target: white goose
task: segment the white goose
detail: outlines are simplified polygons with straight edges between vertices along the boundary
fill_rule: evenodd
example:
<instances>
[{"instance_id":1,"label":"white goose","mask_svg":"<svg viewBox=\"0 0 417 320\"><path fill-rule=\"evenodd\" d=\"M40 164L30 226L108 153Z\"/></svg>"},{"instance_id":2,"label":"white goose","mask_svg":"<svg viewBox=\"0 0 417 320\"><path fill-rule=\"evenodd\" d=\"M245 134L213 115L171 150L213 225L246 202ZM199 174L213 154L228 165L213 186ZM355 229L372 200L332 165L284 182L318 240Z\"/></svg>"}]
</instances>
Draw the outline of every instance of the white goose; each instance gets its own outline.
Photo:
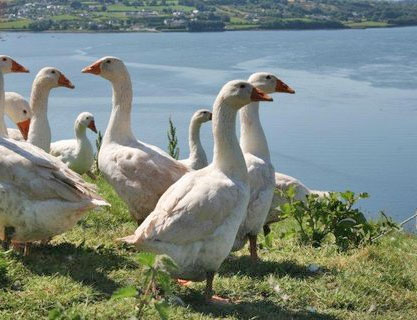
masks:
<instances>
[{"instance_id":1,"label":"white goose","mask_svg":"<svg viewBox=\"0 0 417 320\"><path fill-rule=\"evenodd\" d=\"M62 140L52 143L50 152L53 156L57 157L66 164L67 164L69 168L81 175L88 172L92 167L94 160L94 153L93 148L86 134L86 129L88 128L97 134L97 130L95 126L94 116L88 112L82 112L77 118L74 126L76 139Z\"/></svg>"},{"instance_id":2,"label":"white goose","mask_svg":"<svg viewBox=\"0 0 417 320\"><path fill-rule=\"evenodd\" d=\"M30 107L28 103L20 94L13 92L5 92L5 113L13 122L19 129L8 128L8 136L14 140L23 141L27 139L29 130L32 113Z\"/></svg>"},{"instance_id":3,"label":"white goose","mask_svg":"<svg viewBox=\"0 0 417 320\"><path fill-rule=\"evenodd\" d=\"M100 170L107 181L127 204L132 217L140 224L154 208L161 195L175 182L182 176L190 170L185 165L174 159L161 149L137 140L133 134L131 127L132 89L130 76L124 64L120 59L113 57L104 57L81 71L85 73L89 73L100 76L110 81L113 87L113 106L108 126L103 138L98 160Z\"/></svg>"},{"instance_id":4,"label":"white goose","mask_svg":"<svg viewBox=\"0 0 417 320\"><path fill-rule=\"evenodd\" d=\"M65 76L62 72L55 68L47 67L39 71L33 83L30 100L30 104L32 112L31 126L30 127L27 141L49 153L51 140L51 132L47 116L48 106L48 100L50 92L53 88L62 87L73 89L74 87L70 81Z\"/></svg>"},{"instance_id":5,"label":"white goose","mask_svg":"<svg viewBox=\"0 0 417 320\"><path fill-rule=\"evenodd\" d=\"M190 122L189 131L189 149L190 151L189 158L181 160L179 161L191 169L196 170L206 167L208 164L207 157L200 140L200 129L202 124L212 119L212 113L208 110L202 109L195 112L192 117Z\"/></svg>"},{"instance_id":6,"label":"white goose","mask_svg":"<svg viewBox=\"0 0 417 320\"><path fill-rule=\"evenodd\" d=\"M7 133L3 130L0 139L0 237L3 241L3 245L6 249L10 242L25 243L25 254L27 254L28 242L47 239L53 236L64 232L73 226L84 214L87 210L109 204L96 194L93 186L87 183L78 175L72 171L62 162L37 147L25 142L20 142L5 138ZM0 56L0 124L3 123L4 92L3 79L3 73L16 72L20 70L26 70L22 67L16 68L17 63L7 56Z\"/></svg>"},{"instance_id":7,"label":"white goose","mask_svg":"<svg viewBox=\"0 0 417 320\"><path fill-rule=\"evenodd\" d=\"M235 127L237 110L252 101L272 100L269 96L255 88L248 81L230 81L222 88L213 105L213 118L214 154L212 164L200 170L189 172L167 190L160 199L154 210L138 228L133 235L120 239L130 244L134 244L138 249L159 254L166 254L172 258L179 267L173 276L188 280L199 281L207 280L206 287L206 298L210 300L216 300L220 298L212 296L212 284L214 275L231 250L238 229L246 212L250 194L246 164L236 136Z\"/></svg>"},{"instance_id":8,"label":"white goose","mask_svg":"<svg viewBox=\"0 0 417 320\"><path fill-rule=\"evenodd\" d=\"M250 245L250 255L253 260L257 260L257 234L261 232L270 208L274 193L275 184L274 177L274 168L271 162L268 144L259 117L259 102L251 102L251 104L245 107L240 110L241 133L240 143L248 171L251 194L246 216L240 227L233 247L233 251L240 250L245 244L248 238ZM276 77L267 73L254 73L248 80L252 85L268 93L272 93L277 91L282 92L294 93L296 92Z\"/></svg>"}]
</instances>

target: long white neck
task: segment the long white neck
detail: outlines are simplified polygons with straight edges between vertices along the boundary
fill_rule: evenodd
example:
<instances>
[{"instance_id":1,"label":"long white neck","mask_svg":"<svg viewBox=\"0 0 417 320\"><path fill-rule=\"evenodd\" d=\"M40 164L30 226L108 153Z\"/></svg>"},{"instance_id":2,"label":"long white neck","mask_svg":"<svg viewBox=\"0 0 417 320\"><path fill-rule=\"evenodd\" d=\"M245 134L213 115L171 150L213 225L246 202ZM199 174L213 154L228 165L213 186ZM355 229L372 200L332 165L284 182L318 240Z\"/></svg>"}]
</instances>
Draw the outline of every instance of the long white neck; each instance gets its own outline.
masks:
<instances>
[{"instance_id":1,"label":"long white neck","mask_svg":"<svg viewBox=\"0 0 417 320\"><path fill-rule=\"evenodd\" d=\"M89 141L86 134L86 128L83 124L82 126L78 121L76 121L74 127L75 134L78 146L80 147L84 144L89 143Z\"/></svg>"},{"instance_id":2,"label":"long white neck","mask_svg":"<svg viewBox=\"0 0 417 320\"><path fill-rule=\"evenodd\" d=\"M32 89L30 101L30 105L32 110L32 114L31 123L28 136L28 142L29 142L38 147L49 153L50 149L51 137L51 132L47 116L48 106L48 100L51 88L45 87L40 85L35 79Z\"/></svg>"},{"instance_id":3,"label":"long white neck","mask_svg":"<svg viewBox=\"0 0 417 320\"><path fill-rule=\"evenodd\" d=\"M270 159L270 154L267 141L260 121L259 114L259 102L253 102L248 105L244 107L240 110L240 124L241 132L240 143L243 153L250 153L264 160L269 161Z\"/></svg>"},{"instance_id":4,"label":"long white neck","mask_svg":"<svg viewBox=\"0 0 417 320\"><path fill-rule=\"evenodd\" d=\"M3 137L8 137L6 124L5 123L4 119L5 99L4 82L4 78L3 73L0 69L0 136Z\"/></svg>"},{"instance_id":5,"label":"long white neck","mask_svg":"<svg viewBox=\"0 0 417 320\"><path fill-rule=\"evenodd\" d=\"M236 136L236 119L237 113L236 108L226 105L221 96L217 98L213 108L213 116L212 120L213 124L214 148L213 157L213 166L217 168L227 175L235 177L241 180L247 181L247 177L248 177L246 165L243 155Z\"/></svg>"},{"instance_id":6,"label":"long white neck","mask_svg":"<svg viewBox=\"0 0 417 320\"><path fill-rule=\"evenodd\" d=\"M115 142L121 144L126 144L133 140L136 140L132 132L131 123L132 95L133 97L132 86L130 76L126 73L116 81L112 81L113 93L113 103L111 115L107 129L103 138L103 142L106 143Z\"/></svg>"},{"instance_id":7,"label":"long white neck","mask_svg":"<svg viewBox=\"0 0 417 320\"><path fill-rule=\"evenodd\" d=\"M202 146L200 139L200 134L201 122L192 120L190 124L189 131L189 147L190 153L189 158L191 165L192 169L200 169L208 165L206 154Z\"/></svg>"}]
</instances>

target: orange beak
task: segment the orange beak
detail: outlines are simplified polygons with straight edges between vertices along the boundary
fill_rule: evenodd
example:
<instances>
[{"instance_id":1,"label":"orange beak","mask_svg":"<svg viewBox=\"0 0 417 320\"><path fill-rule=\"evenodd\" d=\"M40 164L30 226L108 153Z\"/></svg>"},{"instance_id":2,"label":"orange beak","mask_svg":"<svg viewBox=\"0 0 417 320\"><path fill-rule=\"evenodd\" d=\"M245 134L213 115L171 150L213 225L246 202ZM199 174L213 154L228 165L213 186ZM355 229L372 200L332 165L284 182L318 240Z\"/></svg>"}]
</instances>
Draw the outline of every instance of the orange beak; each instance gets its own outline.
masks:
<instances>
[{"instance_id":1,"label":"orange beak","mask_svg":"<svg viewBox=\"0 0 417 320\"><path fill-rule=\"evenodd\" d=\"M24 139L27 140L30 126L30 119L27 119L27 120L17 123L18 128L20 131Z\"/></svg>"},{"instance_id":2,"label":"orange beak","mask_svg":"<svg viewBox=\"0 0 417 320\"><path fill-rule=\"evenodd\" d=\"M276 92L280 92L284 93L295 94L295 90L294 90L282 81L281 80L277 80L276 88Z\"/></svg>"},{"instance_id":3,"label":"orange beak","mask_svg":"<svg viewBox=\"0 0 417 320\"><path fill-rule=\"evenodd\" d=\"M18 63L16 61L12 60L12 66L11 71L17 73L29 73L29 70L24 67Z\"/></svg>"},{"instance_id":4,"label":"orange beak","mask_svg":"<svg viewBox=\"0 0 417 320\"><path fill-rule=\"evenodd\" d=\"M92 130L93 132L97 133L97 130L95 125L95 121L94 120L90 121L90 122L88 126L88 128Z\"/></svg>"},{"instance_id":5,"label":"orange beak","mask_svg":"<svg viewBox=\"0 0 417 320\"><path fill-rule=\"evenodd\" d=\"M272 97L267 94L259 89L255 87L254 87L251 94L251 101L255 101L253 102L260 101L273 101Z\"/></svg>"},{"instance_id":6,"label":"orange beak","mask_svg":"<svg viewBox=\"0 0 417 320\"><path fill-rule=\"evenodd\" d=\"M84 73L90 73L95 75L99 75L101 72L101 60L99 60L84 68L81 72Z\"/></svg>"},{"instance_id":7,"label":"orange beak","mask_svg":"<svg viewBox=\"0 0 417 320\"><path fill-rule=\"evenodd\" d=\"M58 80L58 84L61 86L66 87L72 89L76 88L75 87L68 78L65 77L65 75L61 74Z\"/></svg>"}]
</instances>

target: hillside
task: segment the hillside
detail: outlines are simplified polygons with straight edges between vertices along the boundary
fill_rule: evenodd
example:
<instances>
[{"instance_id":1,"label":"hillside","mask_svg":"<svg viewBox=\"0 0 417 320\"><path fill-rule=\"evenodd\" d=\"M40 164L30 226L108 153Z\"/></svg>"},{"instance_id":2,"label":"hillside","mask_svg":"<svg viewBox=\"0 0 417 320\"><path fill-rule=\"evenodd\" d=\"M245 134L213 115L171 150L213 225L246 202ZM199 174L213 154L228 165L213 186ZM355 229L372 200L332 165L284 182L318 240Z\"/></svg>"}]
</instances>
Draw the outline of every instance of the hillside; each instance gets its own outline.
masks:
<instances>
[{"instance_id":1,"label":"hillside","mask_svg":"<svg viewBox=\"0 0 417 320\"><path fill-rule=\"evenodd\" d=\"M47 30L66 31L209 31L259 29L324 29L382 27L417 25L417 3L413 1L377 1L355 0L348 1L336 0L149 0L99 0L95 1L41 0L33 1L12 0L1 2L1 12L0 29L43 31Z\"/></svg>"}]
</instances>

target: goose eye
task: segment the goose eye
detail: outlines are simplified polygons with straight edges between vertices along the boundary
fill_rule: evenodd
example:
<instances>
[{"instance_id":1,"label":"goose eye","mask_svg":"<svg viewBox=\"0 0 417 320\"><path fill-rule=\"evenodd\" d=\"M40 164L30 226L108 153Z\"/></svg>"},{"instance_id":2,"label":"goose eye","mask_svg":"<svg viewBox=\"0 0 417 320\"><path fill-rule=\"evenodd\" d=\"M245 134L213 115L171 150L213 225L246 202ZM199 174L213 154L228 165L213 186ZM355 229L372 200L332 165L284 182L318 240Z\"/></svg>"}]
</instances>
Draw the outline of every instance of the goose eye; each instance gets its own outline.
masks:
<instances>
[{"instance_id":1,"label":"goose eye","mask_svg":"<svg viewBox=\"0 0 417 320\"><path fill-rule=\"evenodd\" d=\"M7 58L3 58L2 61L7 61Z\"/></svg>"},{"instance_id":2,"label":"goose eye","mask_svg":"<svg viewBox=\"0 0 417 320\"><path fill-rule=\"evenodd\" d=\"M22 111L24 112L22 113L27 114L27 111L25 110Z\"/></svg>"},{"instance_id":3,"label":"goose eye","mask_svg":"<svg viewBox=\"0 0 417 320\"><path fill-rule=\"evenodd\" d=\"M245 88L245 86L243 83L241 86L240 84L240 88L243 88L241 89Z\"/></svg>"},{"instance_id":4,"label":"goose eye","mask_svg":"<svg viewBox=\"0 0 417 320\"><path fill-rule=\"evenodd\" d=\"M269 79L267 80L271 79L271 77L269 74L267 77L266 75L266 79Z\"/></svg>"},{"instance_id":5,"label":"goose eye","mask_svg":"<svg viewBox=\"0 0 417 320\"><path fill-rule=\"evenodd\" d=\"M110 64L111 62L111 60L107 60L106 63Z\"/></svg>"},{"instance_id":6,"label":"goose eye","mask_svg":"<svg viewBox=\"0 0 417 320\"><path fill-rule=\"evenodd\" d=\"M53 70L53 71L50 72L53 74L57 73Z\"/></svg>"}]
</instances>

